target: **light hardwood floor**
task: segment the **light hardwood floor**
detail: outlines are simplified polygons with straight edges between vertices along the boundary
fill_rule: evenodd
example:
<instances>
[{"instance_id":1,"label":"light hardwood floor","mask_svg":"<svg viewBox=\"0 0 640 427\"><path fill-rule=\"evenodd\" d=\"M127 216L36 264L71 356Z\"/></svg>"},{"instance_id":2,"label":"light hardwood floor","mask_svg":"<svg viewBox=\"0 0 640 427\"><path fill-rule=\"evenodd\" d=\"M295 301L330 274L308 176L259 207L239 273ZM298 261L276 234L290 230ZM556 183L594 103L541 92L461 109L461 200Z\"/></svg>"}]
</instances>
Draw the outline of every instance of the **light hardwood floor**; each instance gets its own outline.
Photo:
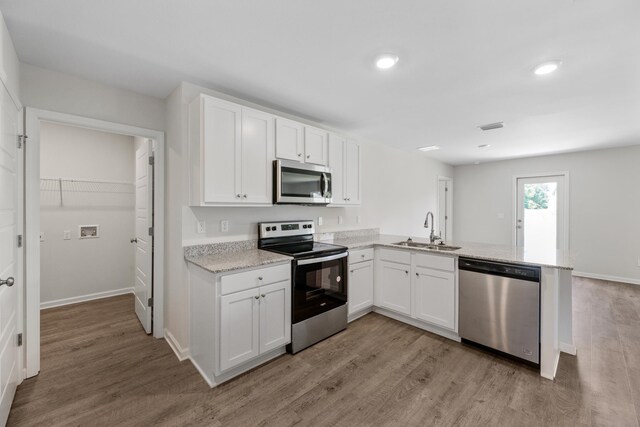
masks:
<instances>
[{"instance_id":1,"label":"light hardwood floor","mask_svg":"<svg viewBox=\"0 0 640 427\"><path fill-rule=\"evenodd\" d=\"M349 325L348 330L294 356L286 355L214 389L209 389L189 361L178 362L166 342L145 336L135 316L131 296L118 297L42 311L42 370L39 376L25 381L18 389L8 424L12 426L125 425L274 425L475 425L595 425L638 426L640 410L640 286L574 278L574 334L579 356L562 355L556 380L552 382L539 377L534 370L417 329L376 314L369 315Z\"/></svg>"}]
</instances>

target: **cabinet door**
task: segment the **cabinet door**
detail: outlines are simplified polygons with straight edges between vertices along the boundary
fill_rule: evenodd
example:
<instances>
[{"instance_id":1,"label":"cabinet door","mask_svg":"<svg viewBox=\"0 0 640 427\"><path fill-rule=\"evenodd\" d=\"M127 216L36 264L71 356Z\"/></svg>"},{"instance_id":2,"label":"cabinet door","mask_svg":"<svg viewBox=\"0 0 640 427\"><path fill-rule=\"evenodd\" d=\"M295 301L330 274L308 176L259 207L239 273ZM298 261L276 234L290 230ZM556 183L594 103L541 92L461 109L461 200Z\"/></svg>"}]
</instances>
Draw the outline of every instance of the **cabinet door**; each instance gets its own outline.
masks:
<instances>
[{"instance_id":1,"label":"cabinet door","mask_svg":"<svg viewBox=\"0 0 640 427\"><path fill-rule=\"evenodd\" d=\"M291 282L288 280L260 287L260 354L290 343L291 339Z\"/></svg>"},{"instance_id":2,"label":"cabinet door","mask_svg":"<svg viewBox=\"0 0 640 427\"><path fill-rule=\"evenodd\" d=\"M367 308L373 306L373 261L366 261L349 266L348 295L348 314L350 315L356 312Z\"/></svg>"},{"instance_id":3,"label":"cabinet door","mask_svg":"<svg viewBox=\"0 0 640 427\"><path fill-rule=\"evenodd\" d=\"M243 363L259 355L259 327L260 323L259 288L248 290L227 295L221 297L220 324L220 370L224 371Z\"/></svg>"},{"instance_id":4,"label":"cabinet door","mask_svg":"<svg viewBox=\"0 0 640 427\"><path fill-rule=\"evenodd\" d=\"M375 293L376 306L386 308L407 315L411 315L411 288L410 265L396 263L385 261L380 261L379 268L376 279L376 295Z\"/></svg>"},{"instance_id":5,"label":"cabinet door","mask_svg":"<svg viewBox=\"0 0 640 427\"><path fill-rule=\"evenodd\" d=\"M304 126L301 124L293 121L280 118L276 118L276 157L280 159L291 160L302 162L304 161L304 147L303 143L304 133Z\"/></svg>"},{"instance_id":6,"label":"cabinet door","mask_svg":"<svg viewBox=\"0 0 640 427\"><path fill-rule=\"evenodd\" d=\"M445 272L424 268L416 267L414 276L415 290L415 318L449 329L455 330L455 277L454 273Z\"/></svg>"},{"instance_id":7,"label":"cabinet door","mask_svg":"<svg viewBox=\"0 0 640 427\"><path fill-rule=\"evenodd\" d=\"M361 203L361 193L360 170L360 147L358 143L349 139L345 144L345 189L345 196L347 204L357 205Z\"/></svg>"},{"instance_id":8,"label":"cabinet door","mask_svg":"<svg viewBox=\"0 0 640 427\"><path fill-rule=\"evenodd\" d=\"M328 147L329 153L329 158L328 165L331 169L332 204L336 204L337 205L345 203L345 198L344 161L344 145L346 141L345 138L334 134L330 134Z\"/></svg>"},{"instance_id":9,"label":"cabinet door","mask_svg":"<svg viewBox=\"0 0 640 427\"><path fill-rule=\"evenodd\" d=\"M307 163L325 166L327 165L327 155L328 157L327 143L328 133L320 129L309 127L305 127L304 139L305 157L304 161Z\"/></svg>"},{"instance_id":10,"label":"cabinet door","mask_svg":"<svg viewBox=\"0 0 640 427\"><path fill-rule=\"evenodd\" d=\"M241 125L241 107L237 105L207 97L203 100L203 108L202 129L203 133L202 150L203 195L205 203L221 203L238 202L241 190L240 181L240 170L241 155L240 151Z\"/></svg>"},{"instance_id":11,"label":"cabinet door","mask_svg":"<svg viewBox=\"0 0 640 427\"><path fill-rule=\"evenodd\" d=\"M249 109L243 109L242 113L241 172L242 201L248 203L272 204L272 179L273 173L272 165L274 146L274 117L269 114Z\"/></svg>"}]
</instances>

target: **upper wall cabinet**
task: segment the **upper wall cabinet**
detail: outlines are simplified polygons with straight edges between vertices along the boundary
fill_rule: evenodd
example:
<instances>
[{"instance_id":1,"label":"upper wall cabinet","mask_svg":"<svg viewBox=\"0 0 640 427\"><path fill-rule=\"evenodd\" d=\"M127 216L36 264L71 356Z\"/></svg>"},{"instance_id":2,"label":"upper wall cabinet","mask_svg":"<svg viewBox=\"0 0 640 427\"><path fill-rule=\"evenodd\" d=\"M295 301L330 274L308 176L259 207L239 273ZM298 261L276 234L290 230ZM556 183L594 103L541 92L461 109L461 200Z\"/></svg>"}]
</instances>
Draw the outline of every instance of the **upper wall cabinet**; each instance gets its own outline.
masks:
<instances>
[{"instance_id":1,"label":"upper wall cabinet","mask_svg":"<svg viewBox=\"0 0 640 427\"><path fill-rule=\"evenodd\" d=\"M274 158L274 130L275 116L205 95L201 95L189 105L190 175L190 202L191 206L272 205L272 173L271 162Z\"/></svg>"},{"instance_id":2,"label":"upper wall cabinet","mask_svg":"<svg viewBox=\"0 0 640 427\"><path fill-rule=\"evenodd\" d=\"M327 132L320 129L304 125L294 121L281 118L276 118L276 157L280 159L297 161L299 162L326 166L328 153L327 148Z\"/></svg>"},{"instance_id":3,"label":"upper wall cabinet","mask_svg":"<svg viewBox=\"0 0 640 427\"><path fill-rule=\"evenodd\" d=\"M276 118L276 157L280 159L291 160L302 162L304 162L304 127L302 124L289 120L281 118Z\"/></svg>"},{"instance_id":4,"label":"upper wall cabinet","mask_svg":"<svg viewBox=\"0 0 640 427\"><path fill-rule=\"evenodd\" d=\"M361 201L360 153L360 147L357 142L336 134L329 134L329 160L328 165L331 169L332 175L332 183L333 203L329 206L343 206L360 205Z\"/></svg>"}]
</instances>

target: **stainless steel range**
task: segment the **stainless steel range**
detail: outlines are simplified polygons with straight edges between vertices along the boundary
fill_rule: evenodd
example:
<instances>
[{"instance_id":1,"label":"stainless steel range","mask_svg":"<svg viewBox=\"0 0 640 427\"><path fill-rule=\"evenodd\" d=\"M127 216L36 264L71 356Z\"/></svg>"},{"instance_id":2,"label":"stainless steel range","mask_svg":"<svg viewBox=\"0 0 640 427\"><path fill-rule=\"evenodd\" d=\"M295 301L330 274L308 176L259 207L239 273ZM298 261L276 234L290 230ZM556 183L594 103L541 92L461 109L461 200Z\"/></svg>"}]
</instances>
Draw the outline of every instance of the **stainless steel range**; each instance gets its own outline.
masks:
<instances>
[{"instance_id":1,"label":"stainless steel range","mask_svg":"<svg viewBox=\"0 0 640 427\"><path fill-rule=\"evenodd\" d=\"M292 343L286 347L290 353L295 353L347 328L347 247L317 242L313 241L314 223L310 219L301 221L259 223L259 249L285 254L294 257L292 264Z\"/></svg>"}]
</instances>

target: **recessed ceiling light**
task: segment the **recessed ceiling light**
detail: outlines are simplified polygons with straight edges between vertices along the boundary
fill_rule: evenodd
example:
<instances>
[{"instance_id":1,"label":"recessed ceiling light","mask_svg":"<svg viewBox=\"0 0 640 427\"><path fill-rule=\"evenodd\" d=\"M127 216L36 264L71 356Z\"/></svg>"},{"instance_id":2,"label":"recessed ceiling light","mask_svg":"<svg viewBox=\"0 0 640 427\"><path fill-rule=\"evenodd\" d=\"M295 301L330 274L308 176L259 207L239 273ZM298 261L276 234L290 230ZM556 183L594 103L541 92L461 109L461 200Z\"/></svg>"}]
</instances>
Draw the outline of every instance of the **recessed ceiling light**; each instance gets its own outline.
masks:
<instances>
[{"instance_id":1,"label":"recessed ceiling light","mask_svg":"<svg viewBox=\"0 0 640 427\"><path fill-rule=\"evenodd\" d=\"M429 151L437 150L441 148L440 147L435 145L432 145L423 147L416 148L419 150L424 152Z\"/></svg>"},{"instance_id":2,"label":"recessed ceiling light","mask_svg":"<svg viewBox=\"0 0 640 427\"><path fill-rule=\"evenodd\" d=\"M382 54L377 56L375 62L377 68L382 69L387 69L391 68L396 65L399 59L398 55L390 54Z\"/></svg>"},{"instance_id":3,"label":"recessed ceiling light","mask_svg":"<svg viewBox=\"0 0 640 427\"><path fill-rule=\"evenodd\" d=\"M537 75L544 75L552 73L558 69L562 62L558 61L550 61L539 65L538 66L534 68L533 72Z\"/></svg>"},{"instance_id":4,"label":"recessed ceiling light","mask_svg":"<svg viewBox=\"0 0 640 427\"><path fill-rule=\"evenodd\" d=\"M488 144L483 144L476 146L481 149L490 147L492 145Z\"/></svg>"}]
</instances>

